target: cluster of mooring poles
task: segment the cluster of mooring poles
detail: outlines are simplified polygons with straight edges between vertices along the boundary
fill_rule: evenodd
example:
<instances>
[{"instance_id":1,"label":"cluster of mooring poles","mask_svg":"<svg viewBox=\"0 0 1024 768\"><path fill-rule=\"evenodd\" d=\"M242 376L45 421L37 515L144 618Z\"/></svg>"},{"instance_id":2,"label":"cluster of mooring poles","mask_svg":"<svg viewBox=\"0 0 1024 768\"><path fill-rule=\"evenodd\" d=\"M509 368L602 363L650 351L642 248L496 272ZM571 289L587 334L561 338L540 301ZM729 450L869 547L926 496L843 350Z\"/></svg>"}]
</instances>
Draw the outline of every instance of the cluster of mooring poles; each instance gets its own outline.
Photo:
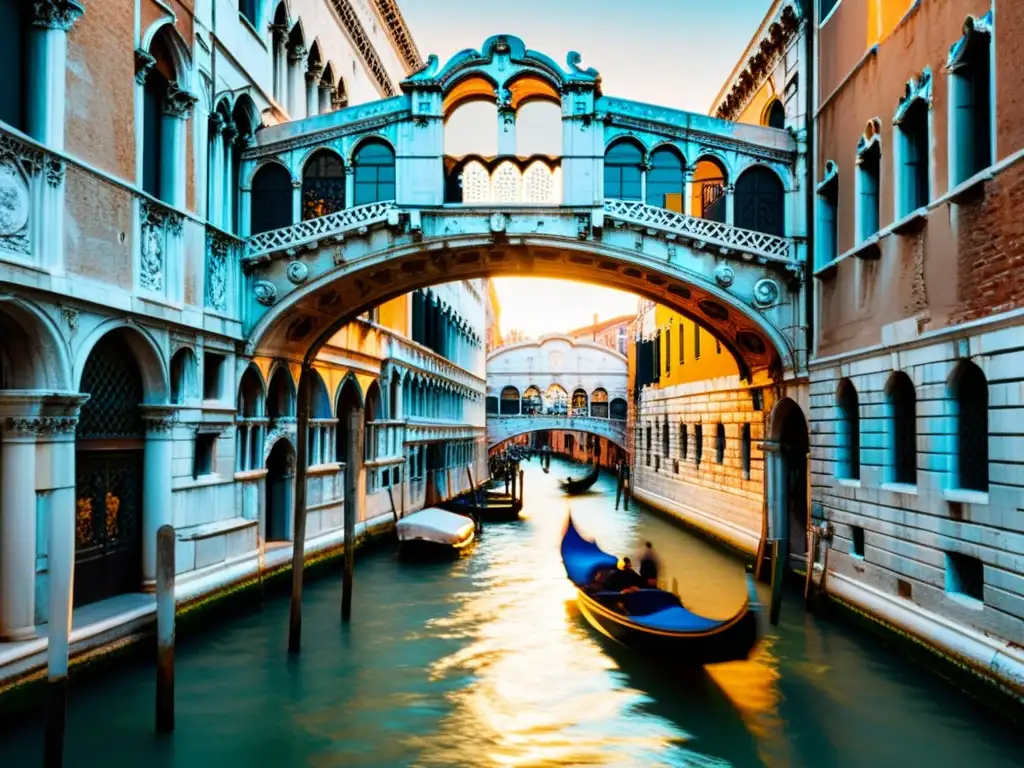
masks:
<instances>
[{"instance_id":1,"label":"cluster of mooring poles","mask_svg":"<svg viewBox=\"0 0 1024 768\"><path fill-rule=\"evenodd\" d=\"M616 494L615 509L617 512L621 498L624 510L629 510L629 501L632 496L631 468L627 462L623 461L618 464L617 471Z\"/></svg>"}]
</instances>

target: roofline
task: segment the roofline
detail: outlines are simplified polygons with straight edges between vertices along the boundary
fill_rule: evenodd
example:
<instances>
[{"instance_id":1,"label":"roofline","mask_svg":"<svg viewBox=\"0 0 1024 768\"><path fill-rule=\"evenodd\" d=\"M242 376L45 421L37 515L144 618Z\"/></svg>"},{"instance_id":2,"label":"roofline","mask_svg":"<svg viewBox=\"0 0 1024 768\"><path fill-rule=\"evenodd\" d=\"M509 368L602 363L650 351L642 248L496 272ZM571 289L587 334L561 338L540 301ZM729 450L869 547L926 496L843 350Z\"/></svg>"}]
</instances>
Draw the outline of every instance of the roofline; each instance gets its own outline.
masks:
<instances>
[{"instance_id":1,"label":"roofline","mask_svg":"<svg viewBox=\"0 0 1024 768\"><path fill-rule=\"evenodd\" d=\"M760 41L764 36L775 17L784 5L792 0L774 0L751 39L738 59L733 69L717 94L708 111L709 115L714 116L720 106L724 101L740 74L746 66L754 48L760 45Z\"/></svg>"},{"instance_id":2,"label":"roofline","mask_svg":"<svg viewBox=\"0 0 1024 768\"><path fill-rule=\"evenodd\" d=\"M397 0L373 0L371 6L380 20L390 39L395 50L406 69L406 77L424 68L424 62L414 38L399 8Z\"/></svg>"},{"instance_id":3,"label":"roofline","mask_svg":"<svg viewBox=\"0 0 1024 768\"><path fill-rule=\"evenodd\" d=\"M631 320L635 317L635 313L620 315L609 319L567 331L566 333L570 335L590 331L602 330L608 327Z\"/></svg>"}]
</instances>

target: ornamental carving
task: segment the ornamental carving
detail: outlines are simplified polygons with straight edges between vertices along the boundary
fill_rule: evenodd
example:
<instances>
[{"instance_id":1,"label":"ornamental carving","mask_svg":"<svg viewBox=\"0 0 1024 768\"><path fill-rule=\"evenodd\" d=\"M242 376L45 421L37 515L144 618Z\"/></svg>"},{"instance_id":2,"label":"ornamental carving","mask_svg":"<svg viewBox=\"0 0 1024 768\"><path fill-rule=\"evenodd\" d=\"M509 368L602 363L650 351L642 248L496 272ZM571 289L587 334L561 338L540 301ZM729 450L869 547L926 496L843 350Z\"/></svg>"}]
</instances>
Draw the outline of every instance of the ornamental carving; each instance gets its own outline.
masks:
<instances>
[{"instance_id":1,"label":"ornamental carving","mask_svg":"<svg viewBox=\"0 0 1024 768\"><path fill-rule=\"evenodd\" d=\"M227 311L228 273L228 265L230 254L231 242L229 238L215 231L208 229L206 235L207 270L207 303L211 308L221 311Z\"/></svg>"},{"instance_id":2,"label":"ornamental carving","mask_svg":"<svg viewBox=\"0 0 1024 768\"><path fill-rule=\"evenodd\" d=\"M256 282L254 286L254 297L257 302L264 306L271 306L277 301L277 288L273 283L261 280Z\"/></svg>"},{"instance_id":3,"label":"ornamental carving","mask_svg":"<svg viewBox=\"0 0 1024 768\"><path fill-rule=\"evenodd\" d=\"M932 74L930 68L926 67L917 77L913 77L906 83L904 96L900 98L898 107L891 122L895 125L900 124L905 118L908 112L917 100L922 100L930 111L932 104Z\"/></svg>"},{"instance_id":4,"label":"ornamental carving","mask_svg":"<svg viewBox=\"0 0 1024 768\"><path fill-rule=\"evenodd\" d=\"M44 173L47 183L52 187L60 187L64 180L65 176L66 166L64 160L60 158L52 156L48 156L45 160L43 166Z\"/></svg>"},{"instance_id":5,"label":"ornamental carving","mask_svg":"<svg viewBox=\"0 0 1024 768\"><path fill-rule=\"evenodd\" d=\"M0 246L6 250L29 254L30 248L28 237L28 224L30 208L30 197L26 180L13 159L0 160Z\"/></svg>"},{"instance_id":6,"label":"ornamental carving","mask_svg":"<svg viewBox=\"0 0 1024 768\"><path fill-rule=\"evenodd\" d=\"M755 305L764 308L774 305L778 300L780 293L780 288L777 282L771 279L764 278L758 281L755 285L753 291L753 297Z\"/></svg>"},{"instance_id":7,"label":"ornamental carving","mask_svg":"<svg viewBox=\"0 0 1024 768\"><path fill-rule=\"evenodd\" d=\"M142 289L155 292L162 292L164 287L164 261L165 249L164 234L166 219L165 210L143 199L140 204L141 238L140 247L139 284Z\"/></svg>"},{"instance_id":8,"label":"ornamental carving","mask_svg":"<svg viewBox=\"0 0 1024 768\"><path fill-rule=\"evenodd\" d=\"M3 423L4 432L8 434L23 437L37 437L55 434L70 434L75 431L77 424L77 417L32 417L28 418L16 417L8 417Z\"/></svg>"},{"instance_id":9,"label":"ornamental carving","mask_svg":"<svg viewBox=\"0 0 1024 768\"><path fill-rule=\"evenodd\" d=\"M735 271L730 265L722 263L716 267L713 274L716 282L723 288L729 288L734 283L735 277Z\"/></svg>"},{"instance_id":10,"label":"ornamental carving","mask_svg":"<svg viewBox=\"0 0 1024 768\"><path fill-rule=\"evenodd\" d=\"M135 74L135 81L142 86L145 82L149 72L156 62L156 59L150 53L140 48L134 50Z\"/></svg>"},{"instance_id":11,"label":"ornamental carving","mask_svg":"<svg viewBox=\"0 0 1024 768\"><path fill-rule=\"evenodd\" d=\"M167 91L163 103L163 108L164 114L186 120L192 116L193 109L198 100L194 95L180 88L173 83L168 85Z\"/></svg>"},{"instance_id":12,"label":"ornamental carving","mask_svg":"<svg viewBox=\"0 0 1024 768\"><path fill-rule=\"evenodd\" d=\"M980 18L968 15L965 20L963 27L963 37L951 46L947 61L946 68L948 72L956 72L968 63L967 55L971 49L972 44L978 37L985 36L991 38L993 31L993 11L989 10L987 14Z\"/></svg>"},{"instance_id":13,"label":"ornamental carving","mask_svg":"<svg viewBox=\"0 0 1024 768\"><path fill-rule=\"evenodd\" d=\"M308 266L302 262L294 261L289 263L286 269L286 276L289 281L295 285L299 285L305 282L308 277L309 271Z\"/></svg>"},{"instance_id":14,"label":"ornamental carving","mask_svg":"<svg viewBox=\"0 0 1024 768\"><path fill-rule=\"evenodd\" d=\"M84 7L76 0L33 0L31 21L33 26L66 31L84 14Z\"/></svg>"}]
</instances>

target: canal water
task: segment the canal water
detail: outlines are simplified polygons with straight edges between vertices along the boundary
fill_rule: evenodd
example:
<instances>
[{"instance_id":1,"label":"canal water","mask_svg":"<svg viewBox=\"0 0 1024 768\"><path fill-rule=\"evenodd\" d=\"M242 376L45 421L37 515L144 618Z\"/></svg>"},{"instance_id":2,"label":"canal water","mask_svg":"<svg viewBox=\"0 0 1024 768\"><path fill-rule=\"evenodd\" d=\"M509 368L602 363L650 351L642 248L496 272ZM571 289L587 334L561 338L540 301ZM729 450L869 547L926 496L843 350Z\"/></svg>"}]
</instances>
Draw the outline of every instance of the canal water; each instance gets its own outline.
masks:
<instances>
[{"instance_id":1,"label":"canal water","mask_svg":"<svg viewBox=\"0 0 1024 768\"><path fill-rule=\"evenodd\" d=\"M570 506L580 528L608 549L634 555L646 539L655 543L665 574L692 608L716 617L731 615L746 594L741 564L634 503L629 511L614 511L614 481L604 477L589 494L567 501L555 483L573 469L554 460L547 476L536 462L525 464L526 522L488 526L472 555L454 563L421 566L399 563L391 546L378 546L358 557L353 623L340 626L340 577L335 575L306 585L303 653L295 660L285 653L288 601L283 596L183 643L177 653L177 728L169 738L153 736L153 668L138 663L71 692L67 766L217 766L474 766L1020 766L1020 745L1010 731L960 694L865 635L805 614L796 594L789 596L779 628L769 633L752 659L689 673L620 651L592 631L579 615L557 551L563 524ZM0 732L0 767L41 765L42 723L30 721Z\"/></svg>"}]
</instances>

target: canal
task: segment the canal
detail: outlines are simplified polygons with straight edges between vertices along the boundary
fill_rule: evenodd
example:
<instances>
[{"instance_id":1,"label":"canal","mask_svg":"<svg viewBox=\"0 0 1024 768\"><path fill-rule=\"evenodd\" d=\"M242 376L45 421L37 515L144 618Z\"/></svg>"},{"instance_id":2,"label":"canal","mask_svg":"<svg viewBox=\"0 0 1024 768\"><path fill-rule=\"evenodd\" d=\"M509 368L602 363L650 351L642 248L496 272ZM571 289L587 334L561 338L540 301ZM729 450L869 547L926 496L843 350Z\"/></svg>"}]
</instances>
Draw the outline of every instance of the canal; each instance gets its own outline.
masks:
<instances>
[{"instance_id":1,"label":"canal","mask_svg":"<svg viewBox=\"0 0 1024 768\"><path fill-rule=\"evenodd\" d=\"M153 736L153 671L145 664L132 664L98 682L72 689L67 766L436 766L899 766L1020 766L1019 741L968 699L866 635L805 614L796 594L790 595L778 629L769 633L752 660L709 668L705 675L666 669L608 646L579 617L557 552L563 523L570 505L581 529L624 554L635 553L646 539L655 543L666 574L693 609L726 617L743 601L742 565L635 503L628 512L613 510L614 481L606 477L587 495L567 501L555 484L570 468L554 460L549 476L535 462L526 464L526 522L488 526L471 556L454 563L423 566L399 564L390 545L377 546L358 557L353 623L339 626L340 575L307 584L303 652L297 660L285 654L288 602L283 596L182 643L177 654L177 728L172 737ZM0 733L0 766L40 766L43 728L32 719Z\"/></svg>"}]
</instances>

